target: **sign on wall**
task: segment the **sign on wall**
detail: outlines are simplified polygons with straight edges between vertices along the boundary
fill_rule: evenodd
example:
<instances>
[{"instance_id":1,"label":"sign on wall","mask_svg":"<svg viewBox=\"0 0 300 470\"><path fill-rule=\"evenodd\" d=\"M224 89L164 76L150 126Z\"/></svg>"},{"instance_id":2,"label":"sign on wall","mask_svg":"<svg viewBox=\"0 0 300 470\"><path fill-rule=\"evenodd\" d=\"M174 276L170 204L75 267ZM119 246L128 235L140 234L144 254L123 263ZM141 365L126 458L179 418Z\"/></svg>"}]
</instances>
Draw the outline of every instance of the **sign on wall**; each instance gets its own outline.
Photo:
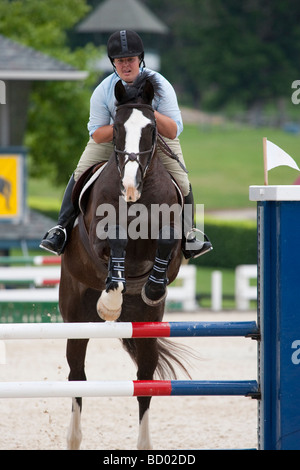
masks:
<instances>
[{"instance_id":1,"label":"sign on wall","mask_svg":"<svg viewBox=\"0 0 300 470\"><path fill-rule=\"evenodd\" d=\"M6 152L8 153L0 153L0 220L15 222L21 219L24 215L25 201L24 166L25 160L24 154L12 153Z\"/></svg>"}]
</instances>

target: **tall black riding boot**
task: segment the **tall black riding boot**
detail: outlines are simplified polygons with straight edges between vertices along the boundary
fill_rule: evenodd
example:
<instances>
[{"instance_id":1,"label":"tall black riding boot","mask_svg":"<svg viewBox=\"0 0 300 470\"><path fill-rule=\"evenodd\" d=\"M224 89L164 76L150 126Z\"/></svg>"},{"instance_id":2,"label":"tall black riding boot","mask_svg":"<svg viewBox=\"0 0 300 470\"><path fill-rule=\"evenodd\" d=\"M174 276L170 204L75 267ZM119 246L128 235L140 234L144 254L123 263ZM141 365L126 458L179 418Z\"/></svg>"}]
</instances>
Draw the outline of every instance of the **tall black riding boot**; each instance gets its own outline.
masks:
<instances>
[{"instance_id":1,"label":"tall black riding boot","mask_svg":"<svg viewBox=\"0 0 300 470\"><path fill-rule=\"evenodd\" d=\"M204 254L213 249L212 245L205 233L201 232L199 229L195 228L194 217L194 201L191 184L190 187L190 191L188 195L184 198L184 205L190 205L183 209L183 229L182 246L182 250L183 254L186 259L192 258L196 258ZM203 241L198 240L196 236L197 232L202 234Z\"/></svg>"},{"instance_id":2,"label":"tall black riding boot","mask_svg":"<svg viewBox=\"0 0 300 470\"><path fill-rule=\"evenodd\" d=\"M69 181L64 194L57 225L50 229L45 235L39 246L44 249L58 255L62 253L65 247L67 240L68 235L71 230L75 220L78 214L73 205L71 196L75 183L74 176L72 175Z\"/></svg>"}]
</instances>

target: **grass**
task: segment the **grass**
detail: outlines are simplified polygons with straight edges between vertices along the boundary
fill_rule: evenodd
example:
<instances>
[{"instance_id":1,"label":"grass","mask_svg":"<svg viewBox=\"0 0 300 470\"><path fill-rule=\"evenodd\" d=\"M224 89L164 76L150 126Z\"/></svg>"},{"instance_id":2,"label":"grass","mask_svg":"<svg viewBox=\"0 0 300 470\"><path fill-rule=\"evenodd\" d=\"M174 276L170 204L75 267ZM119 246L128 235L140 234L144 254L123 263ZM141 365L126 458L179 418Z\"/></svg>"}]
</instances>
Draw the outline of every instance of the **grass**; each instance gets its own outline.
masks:
<instances>
[{"instance_id":1,"label":"grass","mask_svg":"<svg viewBox=\"0 0 300 470\"><path fill-rule=\"evenodd\" d=\"M56 187L49 181L45 178L38 179L36 178L29 178L28 185L28 197L27 199L29 207L44 213L52 215L53 214L58 213L61 205L62 195L63 197L64 188Z\"/></svg>"},{"instance_id":2,"label":"grass","mask_svg":"<svg viewBox=\"0 0 300 470\"><path fill-rule=\"evenodd\" d=\"M232 209L253 207L253 202L249 202L249 185L264 185L262 140L264 136L282 148L300 164L300 136L287 133L279 129L257 128L227 124L222 125L202 127L194 125L186 125L180 139L187 168L189 172L189 178L192 184L196 203L205 205L205 210L220 209ZM39 179L29 178L28 199L30 207L45 211L58 211L65 187L57 187L49 182L47 178ZM269 172L269 184L292 184L298 176L298 172L288 167L278 167ZM66 184L69 179L66 175Z\"/></svg>"},{"instance_id":3,"label":"grass","mask_svg":"<svg viewBox=\"0 0 300 470\"><path fill-rule=\"evenodd\" d=\"M289 134L278 129L261 128L257 129L241 126L223 126L204 128L193 126L186 126L181 138L181 143L186 164L189 171L189 177L192 184L196 203L203 203L206 210L216 209L241 208L253 207L253 202L249 202L249 185L264 185L262 138L266 136L270 140L282 148L300 164L299 136ZM288 167L278 167L269 172L269 184L292 184L298 176L298 172Z\"/></svg>"}]
</instances>

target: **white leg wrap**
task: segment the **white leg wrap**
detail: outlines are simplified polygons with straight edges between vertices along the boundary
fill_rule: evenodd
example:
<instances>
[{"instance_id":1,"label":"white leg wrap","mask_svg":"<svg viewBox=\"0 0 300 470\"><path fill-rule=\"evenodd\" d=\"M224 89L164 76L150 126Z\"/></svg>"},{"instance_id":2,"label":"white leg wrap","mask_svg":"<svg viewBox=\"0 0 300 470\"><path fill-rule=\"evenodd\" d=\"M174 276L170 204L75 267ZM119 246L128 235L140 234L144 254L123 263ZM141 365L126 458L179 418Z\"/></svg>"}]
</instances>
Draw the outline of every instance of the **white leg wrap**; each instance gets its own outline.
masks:
<instances>
[{"instance_id":1,"label":"white leg wrap","mask_svg":"<svg viewBox=\"0 0 300 470\"><path fill-rule=\"evenodd\" d=\"M81 413L80 408L75 398L72 398L72 411L71 420L67 436L67 446L68 450L78 450L80 447L81 442L82 438L81 425Z\"/></svg>"},{"instance_id":2,"label":"white leg wrap","mask_svg":"<svg viewBox=\"0 0 300 470\"><path fill-rule=\"evenodd\" d=\"M139 429L139 433L137 445L138 450L152 450L153 448L151 439L150 435L149 418L149 408L145 413L141 421Z\"/></svg>"}]
</instances>

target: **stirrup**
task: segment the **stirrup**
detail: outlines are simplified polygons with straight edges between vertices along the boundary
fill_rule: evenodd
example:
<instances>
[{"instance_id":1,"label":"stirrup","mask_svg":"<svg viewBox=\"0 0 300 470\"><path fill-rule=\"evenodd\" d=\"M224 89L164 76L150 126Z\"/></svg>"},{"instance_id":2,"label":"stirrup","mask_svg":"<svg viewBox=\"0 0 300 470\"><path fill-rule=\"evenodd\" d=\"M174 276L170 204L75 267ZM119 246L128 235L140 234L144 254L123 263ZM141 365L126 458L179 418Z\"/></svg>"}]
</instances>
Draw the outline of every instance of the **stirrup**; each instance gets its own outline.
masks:
<instances>
[{"instance_id":1,"label":"stirrup","mask_svg":"<svg viewBox=\"0 0 300 470\"><path fill-rule=\"evenodd\" d=\"M54 254L59 255L63 252L67 241L67 232L65 228L60 225L55 225L57 226L52 227L45 235L39 246L41 248ZM62 236L63 234L64 240L60 241L56 239L56 243L50 239L55 238ZM52 236L51 232L53 232Z\"/></svg>"},{"instance_id":2,"label":"stirrup","mask_svg":"<svg viewBox=\"0 0 300 470\"><path fill-rule=\"evenodd\" d=\"M213 247L209 239L205 233L198 229L193 227L191 230L189 230L183 240L182 247L182 251L186 259L192 258L196 258L212 250ZM195 232L199 232L203 236L205 241L201 241L196 238L196 234L194 235L193 239L189 240L190 235L195 233ZM193 243L201 243L201 246L197 248L193 247Z\"/></svg>"}]
</instances>

